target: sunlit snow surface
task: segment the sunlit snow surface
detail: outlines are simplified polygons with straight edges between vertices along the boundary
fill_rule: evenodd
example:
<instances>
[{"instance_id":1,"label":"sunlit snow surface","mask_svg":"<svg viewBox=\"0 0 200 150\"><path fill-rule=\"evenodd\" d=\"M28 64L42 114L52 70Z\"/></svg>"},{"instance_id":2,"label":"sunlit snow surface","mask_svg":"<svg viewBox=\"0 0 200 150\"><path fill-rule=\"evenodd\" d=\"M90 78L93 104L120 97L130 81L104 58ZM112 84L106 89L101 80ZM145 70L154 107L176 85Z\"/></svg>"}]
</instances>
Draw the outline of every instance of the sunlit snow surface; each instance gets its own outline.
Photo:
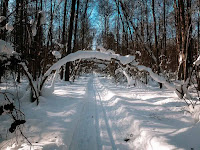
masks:
<instances>
[{"instance_id":1,"label":"sunlit snow surface","mask_svg":"<svg viewBox=\"0 0 200 150\"><path fill-rule=\"evenodd\" d=\"M55 86L55 91L53 95L49 95L40 98L40 103L37 107L33 104L27 102L23 99L22 108L26 115L27 122L24 127L24 132L27 138L33 143L32 150L88 150L97 150L101 149L106 150L114 149L125 150L164 150L179 149L190 150L192 147L195 150L200 148L200 128L199 123L195 124L189 115L184 115L183 106L186 106L182 101L178 99L174 93L165 89L161 90L155 87L146 87L143 85L138 85L138 87L129 87L112 83L112 80L104 77L99 77L95 74L93 75L83 76L73 83L64 82L58 81ZM9 145L4 133L7 122L1 118L0 131L0 145L1 149L14 150L30 150L30 147L25 140L18 138L18 145L15 139L10 140Z\"/></svg>"}]
</instances>

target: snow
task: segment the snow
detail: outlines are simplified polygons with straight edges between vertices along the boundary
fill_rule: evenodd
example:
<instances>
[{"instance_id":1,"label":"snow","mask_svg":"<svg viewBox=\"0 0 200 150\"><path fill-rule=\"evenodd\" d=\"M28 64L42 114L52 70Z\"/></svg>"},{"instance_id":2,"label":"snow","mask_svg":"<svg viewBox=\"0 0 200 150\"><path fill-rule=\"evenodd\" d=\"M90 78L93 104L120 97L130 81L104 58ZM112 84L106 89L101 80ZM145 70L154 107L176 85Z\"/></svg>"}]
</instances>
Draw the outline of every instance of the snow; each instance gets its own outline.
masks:
<instances>
[{"instance_id":1,"label":"snow","mask_svg":"<svg viewBox=\"0 0 200 150\"><path fill-rule=\"evenodd\" d=\"M34 19L31 19L30 22L31 25L33 25L34 21Z\"/></svg>"},{"instance_id":2,"label":"snow","mask_svg":"<svg viewBox=\"0 0 200 150\"><path fill-rule=\"evenodd\" d=\"M112 54L116 54L115 53L113 50L109 49L105 52Z\"/></svg>"},{"instance_id":3,"label":"snow","mask_svg":"<svg viewBox=\"0 0 200 150\"><path fill-rule=\"evenodd\" d=\"M67 63L68 62L74 61L79 59L94 58L105 60L111 61L109 60L114 59L116 59L120 61L123 65L125 65L134 61L135 57L133 56L127 55L129 56L121 56L116 54L112 54L104 53L97 51L78 51L74 53L72 53L70 54L60 60L49 68L45 74L44 77L49 75L53 69L54 70L55 70L59 68L63 65Z\"/></svg>"},{"instance_id":4,"label":"snow","mask_svg":"<svg viewBox=\"0 0 200 150\"><path fill-rule=\"evenodd\" d=\"M102 69L106 68L106 65L104 64L98 64L98 67Z\"/></svg>"},{"instance_id":5,"label":"snow","mask_svg":"<svg viewBox=\"0 0 200 150\"><path fill-rule=\"evenodd\" d=\"M8 57L14 55L12 54L16 53L13 48L11 44L5 41L1 40L0 41L0 54L6 54Z\"/></svg>"},{"instance_id":6,"label":"snow","mask_svg":"<svg viewBox=\"0 0 200 150\"><path fill-rule=\"evenodd\" d=\"M128 86L134 85L135 82L134 82L133 78L129 76L125 70L124 69L123 73L126 77L127 78Z\"/></svg>"},{"instance_id":7,"label":"snow","mask_svg":"<svg viewBox=\"0 0 200 150\"><path fill-rule=\"evenodd\" d=\"M104 47L100 45L101 46L97 46L97 50L98 48L100 52L110 54L115 54L115 52L113 50L109 49L108 50L104 48Z\"/></svg>"},{"instance_id":8,"label":"snow","mask_svg":"<svg viewBox=\"0 0 200 150\"><path fill-rule=\"evenodd\" d=\"M4 16L0 16L0 23L6 19L6 17Z\"/></svg>"},{"instance_id":9,"label":"snow","mask_svg":"<svg viewBox=\"0 0 200 150\"><path fill-rule=\"evenodd\" d=\"M138 64L135 60L135 56L121 56L109 50L99 47L100 51L79 51L72 53L61 59L48 69L44 76L34 82L25 63L20 63L29 79L35 97L39 97L39 107L34 103L29 103L31 88L24 88L20 89L25 93L20 98L21 103L20 106L25 114L27 123L22 127L25 134L33 146L30 146L25 139L18 137L17 141L12 138L12 134L7 135L7 127L9 127L11 122L6 119L5 114L0 120L0 148L8 150L18 149L23 150L29 149L38 150L46 149L69 150L77 150L81 149L92 150L101 149L105 150L109 149L138 150L171 150L176 149L180 150L195 149L199 149L200 127L199 123L200 117L200 106L185 105L184 101L179 99L184 97L190 100L192 98L188 91L189 78L186 82L175 85L169 82L163 77L153 72L152 69ZM87 59L93 58L110 61L114 58L121 68L118 68L114 73L122 72L127 80L129 87L121 85L116 86L110 78L100 77L95 73L86 75L81 77L72 84L58 80L58 75L61 66L68 62L78 60ZM154 80L163 84L168 89L159 89L150 85L139 87L130 87L136 83L128 72L128 68L131 68L130 64L140 71L147 71ZM4 41L0 40L0 52L9 55L13 54L13 49L11 45ZM40 84L44 78L50 75L53 70L55 72L50 81L40 90ZM62 57L59 51L53 51L52 54L58 59ZM193 65L199 65L199 57ZM99 67L107 67L103 64L98 64ZM179 98L174 95L177 94Z\"/></svg>"},{"instance_id":10,"label":"snow","mask_svg":"<svg viewBox=\"0 0 200 150\"><path fill-rule=\"evenodd\" d=\"M100 52L105 53L107 50L102 46L97 46L97 49L101 50L100 51Z\"/></svg>"},{"instance_id":11,"label":"snow","mask_svg":"<svg viewBox=\"0 0 200 150\"><path fill-rule=\"evenodd\" d=\"M46 15L44 11L39 11L39 13L41 16L40 21L40 25L42 25L46 23Z\"/></svg>"},{"instance_id":12,"label":"snow","mask_svg":"<svg viewBox=\"0 0 200 150\"><path fill-rule=\"evenodd\" d=\"M37 22L35 20L31 28L32 32L32 35L35 36L36 36L37 32L36 26Z\"/></svg>"},{"instance_id":13,"label":"snow","mask_svg":"<svg viewBox=\"0 0 200 150\"><path fill-rule=\"evenodd\" d=\"M33 19L30 20L31 28L32 36L36 36L37 32L36 25L37 27L37 21Z\"/></svg>"},{"instance_id":14,"label":"snow","mask_svg":"<svg viewBox=\"0 0 200 150\"><path fill-rule=\"evenodd\" d=\"M181 83L180 85L175 85L169 82L163 77L153 72L152 69L141 65L139 65L137 66L138 70L143 71L147 71L153 79L159 83L165 84L163 85L170 90L175 92L177 96L181 99L185 96L185 98L190 99L188 100L192 99L192 97L189 92L187 86L188 88L189 81L189 77L185 83Z\"/></svg>"},{"instance_id":15,"label":"snow","mask_svg":"<svg viewBox=\"0 0 200 150\"><path fill-rule=\"evenodd\" d=\"M181 52L179 55L179 64L182 64L184 60L183 61L183 56Z\"/></svg>"},{"instance_id":16,"label":"snow","mask_svg":"<svg viewBox=\"0 0 200 150\"><path fill-rule=\"evenodd\" d=\"M31 29L32 31L32 35L35 36L36 36L37 32L37 25L38 21L40 21L40 25L44 25L46 22L46 15L44 11L40 11L37 13L41 15L42 16L38 19L37 17L37 20L32 19L31 21L30 19L30 24L32 25Z\"/></svg>"},{"instance_id":17,"label":"snow","mask_svg":"<svg viewBox=\"0 0 200 150\"><path fill-rule=\"evenodd\" d=\"M136 51L136 55L137 53L140 57L141 56L141 52L140 51Z\"/></svg>"},{"instance_id":18,"label":"snow","mask_svg":"<svg viewBox=\"0 0 200 150\"><path fill-rule=\"evenodd\" d=\"M14 29L13 25L12 25L9 23L7 23L6 26L6 30L11 31Z\"/></svg>"},{"instance_id":19,"label":"snow","mask_svg":"<svg viewBox=\"0 0 200 150\"><path fill-rule=\"evenodd\" d=\"M175 86L166 81L167 80L163 77L158 75L151 70L153 69L140 65L136 67L141 71L144 71L142 70L149 72L150 76L156 81L160 83L163 83L169 90L176 91Z\"/></svg>"},{"instance_id":20,"label":"snow","mask_svg":"<svg viewBox=\"0 0 200 150\"><path fill-rule=\"evenodd\" d=\"M39 97L39 94L40 90L38 90L39 86L38 87L38 83L41 83L39 82L34 81L32 75L29 73L28 68L24 62L22 62L18 64L21 65L26 73L30 81L29 81L31 85L32 83L32 90L34 91L33 95L34 93L33 97L35 98Z\"/></svg>"},{"instance_id":21,"label":"snow","mask_svg":"<svg viewBox=\"0 0 200 150\"><path fill-rule=\"evenodd\" d=\"M119 62L123 65L125 65L129 66L129 64L134 65L138 68L139 71L147 71L154 80L160 83L164 84L164 86L171 90L175 92L179 98L183 98L184 95L186 95L186 98L191 98L187 89L187 85L183 88L182 89L182 85L178 86L177 87L170 83L163 77L153 72L151 68L145 66L139 65L138 66L138 62L135 61L135 56L128 55L126 56L121 56L118 54L116 54L106 53L105 49L102 47L97 47L100 49L100 53L99 51L78 51L74 53L72 53L63 58L54 64L48 69L44 75L43 79L47 76L54 70L56 70L60 68L60 67L68 62L74 61L80 59L96 58L98 59L111 61L111 59L115 59L120 61ZM128 82L128 86L133 85L134 83L133 79L125 72L123 72L126 77Z\"/></svg>"},{"instance_id":22,"label":"snow","mask_svg":"<svg viewBox=\"0 0 200 150\"><path fill-rule=\"evenodd\" d=\"M133 62L133 61L135 58L135 56L127 55L125 56L118 56L117 60L118 59L123 65L125 65L129 63Z\"/></svg>"},{"instance_id":23,"label":"snow","mask_svg":"<svg viewBox=\"0 0 200 150\"><path fill-rule=\"evenodd\" d=\"M200 64L200 55L195 62L193 64L197 66Z\"/></svg>"},{"instance_id":24,"label":"snow","mask_svg":"<svg viewBox=\"0 0 200 150\"><path fill-rule=\"evenodd\" d=\"M57 58L61 58L61 55L59 51L53 51L52 54Z\"/></svg>"},{"instance_id":25,"label":"snow","mask_svg":"<svg viewBox=\"0 0 200 150\"><path fill-rule=\"evenodd\" d=\"M109 149L136 150L188 150L192 148L197 149L200 147L199 139L200 137L200 125L193 120L190 114L185 114L183 110L186 104L178 99L174 93L167 89L159 89L151 86L144 88L131 87L127 88L122 85L116 85L112 80L104 77L98 77L98 74L81 76L73 85L59 80L55 84L55 90L53 94L47 95L40 97L40 104L36 108L36 104L28 102L24 96L21 106L26 116L27 123L23 127L24 133L33 145L30 150L39 150L46 149L51 150L55 149L60 150L76 150L83 149L92 150L101 149L105 150ZM0 146L2 150L11 150L15 149L24 150L30 149L30 145L25 140L18 137L17 141L8 134L8 138L6 141L6 125L9 124L5 117L1 118L0 131L1 136L0 141ZM189 109L199 113L199 107L187 107Z\"/></svg>"},{"instance_id":26,"label":"snow","mask_svg":"<svg viewBox=\"0 0 200 150\"><path fill-rule=\"evenodd\" d=\"M126 78L128 83L126 84L129 86L131 86L135 84L135 82L132 77L131 78L129 74L128 76L128 74L125 70L127 69L122 70L124 69L119 68L115 70L115 75L120 72L122 72Z\"/></svg>"},{"instance_id":27,"label":"snow","mask_svg":"<svg viewBox=\"0 0 200 150\"><path fill-rule=\"evenodd\" d=\"M64 48L64 45L58 42L54 39L52 41L56 44L61 48ZM66 45L66 47L67 47L67 46Z\"/></svg>"},{"instance_id":28,"label":"snow","mask_svg":"<svg viewBox=\"0 0 200 150\"><path fill-rule=\"evenodd\" d=\"M200 105L195 105L194 107L191 105L190 105L184 109L187 109L185 110L189 112L194 120L194 123L198 123L200 120Z\"/></svg>"}]
</instances>

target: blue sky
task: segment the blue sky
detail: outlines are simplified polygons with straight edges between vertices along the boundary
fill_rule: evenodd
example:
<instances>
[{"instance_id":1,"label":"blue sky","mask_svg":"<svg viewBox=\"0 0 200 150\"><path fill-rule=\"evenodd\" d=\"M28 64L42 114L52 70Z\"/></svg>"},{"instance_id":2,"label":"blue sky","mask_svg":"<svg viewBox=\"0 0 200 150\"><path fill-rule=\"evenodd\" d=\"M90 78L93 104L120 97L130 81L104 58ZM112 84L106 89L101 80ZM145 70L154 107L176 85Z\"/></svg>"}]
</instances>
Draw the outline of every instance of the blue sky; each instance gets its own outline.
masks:
<instances>
[{"instance_id":1,"label":"blue sky","mask_svg":"<svg viewBox=\"0 0 200 150\"><path fill-rule=\"evenodd\" d=\"M96 2L92 4L93 6L89 8L89 12L88 10L89 14L91 11L90 20L91 24L93 28L95 28L97 32L95 36L96 36L94 39L93 44L93 48L94 50L97 42L97 37L101 32L102 28L101 30L101 19L98 13L98 3Z\"/></svg>"}]
</instances>

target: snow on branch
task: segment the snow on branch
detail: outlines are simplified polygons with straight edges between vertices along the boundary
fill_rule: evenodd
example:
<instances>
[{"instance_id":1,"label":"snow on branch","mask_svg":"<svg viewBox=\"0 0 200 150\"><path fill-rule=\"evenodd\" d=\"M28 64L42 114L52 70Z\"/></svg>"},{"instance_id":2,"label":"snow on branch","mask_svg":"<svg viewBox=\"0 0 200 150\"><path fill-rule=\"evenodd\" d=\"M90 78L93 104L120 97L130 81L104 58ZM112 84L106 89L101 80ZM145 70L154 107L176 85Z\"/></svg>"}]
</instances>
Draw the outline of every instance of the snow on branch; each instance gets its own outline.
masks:
<instances>
[{"instance_id":1,"label":"snow on branch","mask_svg":"<svg viewBox=\"0 0 200 150\"><path fill-rule=\"evenodd\" d=\"M56 58L58 59L61 58L61 55L59 51L53 51L52 53L55 57Z\"/></svg>"},{"instance_id":2,"label":"snow on branch","mask_svg":"<svg viewBox=\"0 0 200 150\"><path fill-rule=\"evenodd\" d=\"M170 90L175 92L180 99L181 99L185 96L188 99L192 99L192 97L188 91L187 87L189 83L189 78L184 84L178 85L180 86L175 86L175 85L170 83L163 77L159 75L154 73L151 68L145 67L146 66L137 65L139 66L135 66L137 67L139 71L147 71L154 80L160 83L164 84L164 86Z\"/></svg>"},{"instance_id":3,"label":"snow on branch","mask_svg":"<svg viewBox=\"0 0 200 150\"><path fill-rule=\"evenodd\" d=\"M195 62L193 64L197 66L200 64L200 55Z\"/></svg>"},{"instance_id":4,"label":"snow on branch","mask_svg":"<svg viewBox=\"0 0 200 150\"><path fill-rule=\"evenodd\" d=\"M0 54L5 54L10 56L14 54L15 53L14 49L11 44L3 40L0 40Z\"/></svg>"},{"instance_id":5,"label":"snow on branch","mask_svg":"<svg viewBox=\"0 0 200 150\"><path fill-rule=\"evenodd\" d=\"M175 92L179 98L183 98L183 96L186 96L186 98L191 98L191 97L188 91L187 86L189 84L185 84L178 86L176 86L167 81L165 78L153 72L152 69L145 66L139 65L138 64L135 60L135 56L129 56L131 55L123 56L118 55L120 54L115 54L96 51L78 51L74 53L72 53L61 59L49 68L43 77L43 82L45 82L45 79L50 75L53 70L58 70L60 67L68 62L74 61L80 59L85 59L94 58L104 60L111 61L111 59L115 59L119 61L122 65L128 65L129 64L138 68L139 71L147 71L154 80L160 83L164 84L164 86L171 90ZM132 78L127 74L125 70L121 70L126 77L127 77L128 83L128 84L132 84Z\"/></svg>"},{"instance_id":6,"label":"snow on branch","mask_svg":"<svg viewBox=\"0 0 200 150\"><path fill-rule=\"evenodd\" d=\"M135 83L132 77L130 76L129 75L126 71L126 67L125 69L121 68L119 68L115 70L115 74L117 74L119 72L123 73L127 80L128 84L126 85L130 86L134 84Z\"/></svg>"},{"instance_id":7,"label":"snow on branch","mask_svg":"<svg viewBox=\"0 0 200 150\"><path fill-rule=\"evenodd\" d=\"M22 62L18 64L21 65L23 68L27 77L28 77L28 79L33 91L35 91L33 93L33 97L36 98L38 104L38 99L40 95L39 92L38 88L37 88L36 84L35 84L31 74L29 72L27 67L25 63Z\"/></svg>"},{"instance_id":8,"label":"snow on branch","mask_svg":"<svg viewBox=\"0 0 200 150\"><path fill-rule=\"evenodd\" d=\"M166 81L166 79L162 77L157 74L154 73L151 68L146 67L141 65L138 65L137 67L139 71L145 71L149 72L150 76L156 81L163 84L169 89L173 91L177 91L175 90L175 86L174 85L169 83L169 82Z\"/></svg>"},{"instance_id":9,"label":"snow on branch","mask_svg":"<svg viewBox=\"0 0 200 150\"><path fill-rule=\"evenodd\" d=\"M70 54L60 60L56 63L50 67L44 75L44 77L49 75L53 70L56 70L68 62L74 61L78 59L82 59L95 58L99 59L106 60L110 61L111 59L115 59L119 60L121 64L125 65L130 63L134 61L136 57L128 55L126 56L121 56L117 54L105 53L104 53L97 51L78 51L74 53L72 53Z\"/></svg>"}]
</instances>

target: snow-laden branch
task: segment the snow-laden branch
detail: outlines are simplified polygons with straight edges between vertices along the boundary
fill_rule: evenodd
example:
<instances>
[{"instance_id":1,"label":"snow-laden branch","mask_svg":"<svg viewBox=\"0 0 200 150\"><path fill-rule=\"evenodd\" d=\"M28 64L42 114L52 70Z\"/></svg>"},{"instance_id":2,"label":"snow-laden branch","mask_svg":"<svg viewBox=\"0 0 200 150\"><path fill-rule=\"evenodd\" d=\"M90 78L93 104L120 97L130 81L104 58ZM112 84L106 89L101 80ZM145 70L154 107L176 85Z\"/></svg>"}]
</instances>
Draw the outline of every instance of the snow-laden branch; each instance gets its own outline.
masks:
<instances>
[{"instance_id":1,"label":"snow-laden branch","mask_svg":"<svg viewBox=\"0 0 200 150\"><path fill-rule=\"evenodd\" d=\"M193 64L197 66L200 64L200 55L195 62Z\"/></svg>"},{"instance_id":2,"label":"snow-laden branch","mask_svg":"<svg viewBox=\"0 0 200 150\"><path fill-rule=\"evenodd\" d=\"M126 71L126 67L125 69L121 68L117 68L119 69L116 69L115 74L117 74L119 72L123 73L127 80L128 84L126 85L130 86L134 84L134 81L132 77L130 76L129 75Z\"/></svg>"},{"instance_id":3,"label":"snow-laden branch","mask_svg":"<svg viewBox=\"0 0 200 150\"><path fill-rule=\"evenodd\" d=\"M131 56L129 55L125 56L121 56L117 54L108 53L104 52L94 51L78 51L74 53L72 53L61 59L50 67L44 75L38 85L41 85L37 88L36 88L32 78L31 74L29 74L28 69L24 63L21 63L29 79L35 93L34 93L37 98L46 80L53 70L56 70L55 76L56 78L56 75L60 68L62 66L68 62L71 62L76 60L85 59L89 59L93 58L110 61L113 59L117 60L121 67L121 70L117 70L123 73L126 77L129 85L133 84L133 80L132 77L129 76L126 71L127 67L130 67L130 65L135 67L138 68L139 71L147 71L154 80L160 83L163 83L165 87L166 87L170 90L174 91L177 95L179 98L183 98L183 96L186 96L186 98L191 99L191 97L187 89L189 81L184 84L177 86L169 82L163 77L153 72L151 68L145 67L147 66L138 65L138 62L135 61L135 56ZM55 79L54 77L54 81L52 82L52 86L54 85ZM126 68L120 65L126 65Z\"/></svg>"},{"instance_id":4,"label":"snow-laden branch","mask_svg":"<svg viewBox=\"0 0 200 150\"><path fill-rule=\"evenodd\" d=\"M175 91L176 88L175 87L172 83L171 85L168 81L167 82L165 78L159 75L154 73L151 68L139 65L137 66L135 67L137 67L139 71L147 71L154 80L160 83L164 84L164 86L165 86L169 89L173 91Z\"/></svg>"},{"instance_id":5,"label":"snow-laden branch","mask_svg":"<svg viewBox=\"0 0 200 150\"><path fill-rule=\"evenodd\" d=\"M9 57L16 53L14 50L14 49L11 44L3 40L0 40L0 54L4 55L4 54L8 56Z\"/></svg>"},{"instance_id":6,"label":"snow-laden branch","mask_svg":"<svg viewBox=\"0 0 200 150\"><path fill-rule=\"evenodd\" d=\"M18 64L22 66L27 77L32 88L33 92L33 96L37 101L37 105L39 101L38 99L40 95L39 92L40 94L40 89L36 86L36 82L35 84L31 74L29 72L27 67L25 63L20 63Z\"/></svg>"},{"instance_id":7,"label":"snow-laden branch","mask_svg":"<svg viewBox=\"0 0 200 150\"><path fill-rule=\"evenodd\" d=\"M95 51L78 51L74 53L72 53L70 54L60 60L50 67L44 75L43 77L43 81L50 75L53 70L56 70L60 68L60 67L68 62L74 61L80 59L86 59L93 58L100 59L104 60L111 61L111 59L115 59L117 60L123 65L131 64L131 65L136 67L140 71L147 71L154 80L160 83L163 83L165 87L166 87L170 90L174 91L177 95L179 98L183 98L184 95L186 95L186 97L190 97L190 96L187 89L187 84L179 85L181 86L176 86L170 83L163 77L153 72L152 69L144 66L138 65L138 64L135 60L135 56L129 56L131 55L123 56L118 55L120 54L115 54L103 52ZM129 84L131 84L132 80L132 78L123 70L121 70L126 77L127 77L128 83Z\"/></svg>"},{"instance_id":8,"label":"snow-laden branch","mask_svg":"<svg viewBox=\"0 0 200 150\"><path fill-rule=\"evenodd\" d=\"M153 72L151 68L139 65L137 66L135 67L137 67L139 71L147 71L154 80L160 83L164 84L164 86L170 90L175 92L180 99L181 99L185 96L188 99L192 99L192 97L189 93L188 89L187 89L189 82L189 78L184 84L178 85L180 86L175 86L175 85L170 83L163 77Z\"/></svg>"},{"instance_id":9,"label":"snow-laden branch","mask_svg":"<svg viewBox=\"0 0 200 150\"><path fill-rule=\"evenodd\" d=\"M48 76L53 70L56 70L68 62L74 61L78 59L84 59L95 58L99 59L106 60L110 61L111 59L115 59L120 61L121 64L125 65L130 63L134 61L136 57L128 55L126 56L121 56L117 54L105 53L104 53L97 51L78 51L74 53L72 53L70 54L60 60L50 67L44 75L44 77Z\"/></svg>"}]
</instances>

